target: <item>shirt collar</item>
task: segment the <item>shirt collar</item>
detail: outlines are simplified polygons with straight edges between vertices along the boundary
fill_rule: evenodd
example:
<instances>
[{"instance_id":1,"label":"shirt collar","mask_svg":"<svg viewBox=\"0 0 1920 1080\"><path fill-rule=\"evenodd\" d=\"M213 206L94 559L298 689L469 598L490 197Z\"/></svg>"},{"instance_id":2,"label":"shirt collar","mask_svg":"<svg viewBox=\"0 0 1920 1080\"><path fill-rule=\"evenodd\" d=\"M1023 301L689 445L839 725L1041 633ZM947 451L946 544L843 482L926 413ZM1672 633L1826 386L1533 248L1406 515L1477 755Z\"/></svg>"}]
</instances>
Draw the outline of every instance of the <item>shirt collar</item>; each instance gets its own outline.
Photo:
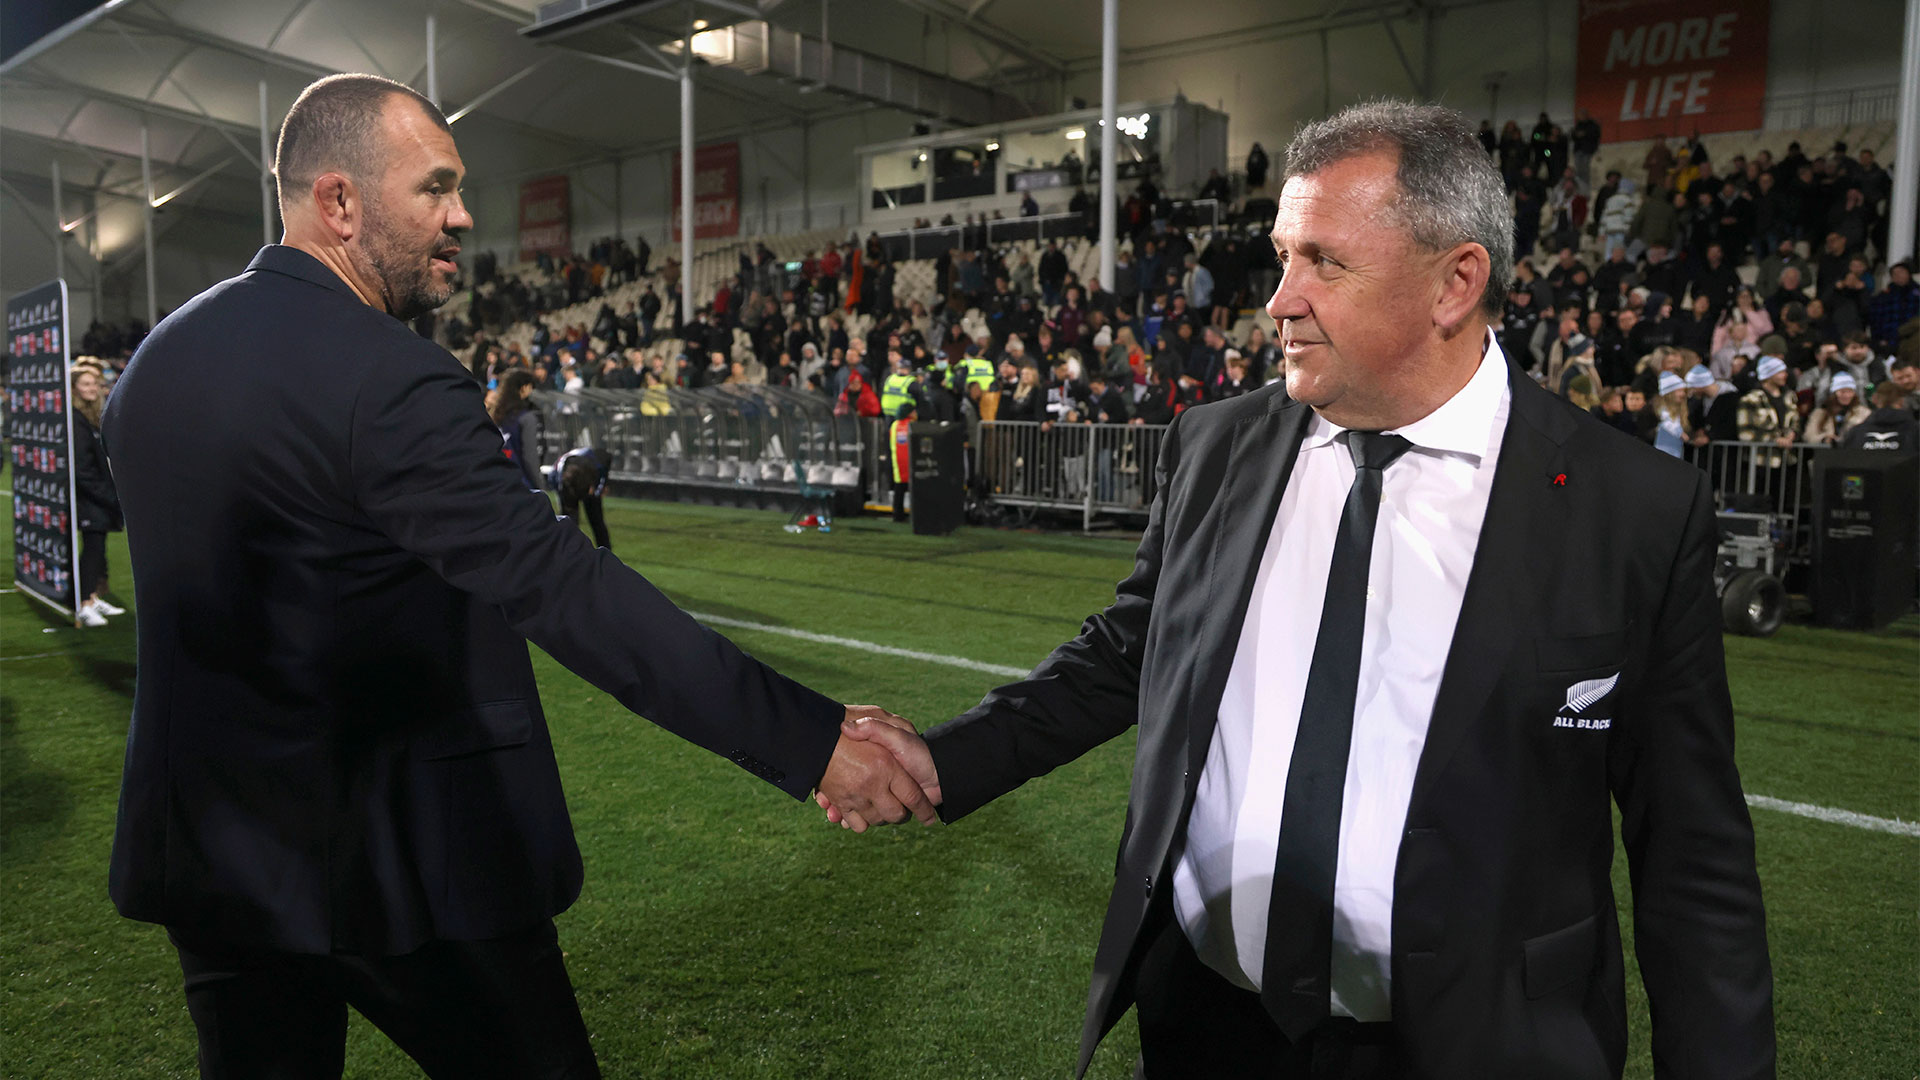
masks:
<instances>
[{"instance_id":1,"label":"shirt collar","mask_svg":"<svg viewBox=\"0 0 1920 1080\"><path fill-rule=\"evenodd\" d=\"M1482 359L1470 381L1450 399L1423 418L1389 432L1408 439L1418 449L1466 455L1479 463L1491 444L1502 399L1507 392L1507 362L1496 337L1489 329ZM1334 442L1346 429L1327 420L1313 409L1301 449L1311 449Z\"/></svg>"}]
</instances>

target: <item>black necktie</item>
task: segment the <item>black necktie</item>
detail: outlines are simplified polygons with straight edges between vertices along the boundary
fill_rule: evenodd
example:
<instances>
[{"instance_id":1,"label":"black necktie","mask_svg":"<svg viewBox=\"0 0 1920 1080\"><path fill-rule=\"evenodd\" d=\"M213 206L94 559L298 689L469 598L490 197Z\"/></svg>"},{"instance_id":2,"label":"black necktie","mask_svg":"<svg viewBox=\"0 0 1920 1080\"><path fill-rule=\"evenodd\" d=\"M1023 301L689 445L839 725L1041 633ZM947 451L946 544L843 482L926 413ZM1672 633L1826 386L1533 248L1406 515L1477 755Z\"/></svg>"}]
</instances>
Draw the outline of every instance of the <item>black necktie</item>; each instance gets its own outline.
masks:
<instances>
[{"instance_id":1,"label":"black necktie","mask_svg":"<svg viewBox=\"0 0 1920 1080\"><path fill-rule=\"evenodd\" d=\"M1286 785L1268 922L1262 981L1262 1001L1286 1036L1296 1042L1329 1016L1331 948L1338 841L1365 622L1370 560L1386 468L1413 445L1402 437L1374 432L1350 431L1344 434L1357 471L1341 519L1330 565L1327 588Z\"/></svg>"}]
</instances>

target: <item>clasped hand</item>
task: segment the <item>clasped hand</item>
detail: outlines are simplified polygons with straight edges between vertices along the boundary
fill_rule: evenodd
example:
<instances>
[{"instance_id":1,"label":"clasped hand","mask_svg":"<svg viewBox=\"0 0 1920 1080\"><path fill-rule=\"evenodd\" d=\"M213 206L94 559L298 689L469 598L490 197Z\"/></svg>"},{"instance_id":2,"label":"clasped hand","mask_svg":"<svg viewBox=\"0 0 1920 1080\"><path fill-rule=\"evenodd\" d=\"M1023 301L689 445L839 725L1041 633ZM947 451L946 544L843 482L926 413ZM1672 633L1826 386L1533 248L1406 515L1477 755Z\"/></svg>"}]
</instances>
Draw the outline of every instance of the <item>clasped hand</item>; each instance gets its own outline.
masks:
<instances>
[{"instance_id":1,"label":"clasped hand","mask_svg":"<svg viewBox=\"0 0 1920 1080\"><path fill-rule=\"evenodd\" d=\"M829 821L862 833L872 824L899 823L912 816L929 825L938 819L934 809L941 801L939 782L928 748L909 721L876 706L847 706L839 740L815 794L816 802L826 811Z\"/></svg>"}]
</instances>

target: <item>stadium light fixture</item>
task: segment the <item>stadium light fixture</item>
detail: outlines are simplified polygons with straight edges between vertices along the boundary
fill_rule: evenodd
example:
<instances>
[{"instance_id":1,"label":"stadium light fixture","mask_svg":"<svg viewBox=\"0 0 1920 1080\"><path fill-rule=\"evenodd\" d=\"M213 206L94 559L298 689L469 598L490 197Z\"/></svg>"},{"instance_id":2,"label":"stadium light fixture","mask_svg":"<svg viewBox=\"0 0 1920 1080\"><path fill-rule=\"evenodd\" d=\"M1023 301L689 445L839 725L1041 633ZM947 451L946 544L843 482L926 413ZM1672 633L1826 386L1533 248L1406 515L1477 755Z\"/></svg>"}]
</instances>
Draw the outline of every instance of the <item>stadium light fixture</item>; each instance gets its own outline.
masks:
<instances>
[{"instance_id":1,"label":"stadium light fixture","mask_svg":"<svg viewBox=\"0 0 1920 1080\"><path fill-rule=\"evenodd\" d=\"M1000 150L1000 143L996 141L990 141L985 146L985 150L990 153Z\"/></svg>"},{"instance_id":2,"label":"stadium light fixture","mask_svg":"<svg viewBox=\"0 0 1920 1080\"><path fill-rule=\"evenodd\" d=\"M1069 140L1081 140L1085 138L1087 134L1085 128L1077 128L1066 131L1064 137Z\"/></svg>"}]
</instances>

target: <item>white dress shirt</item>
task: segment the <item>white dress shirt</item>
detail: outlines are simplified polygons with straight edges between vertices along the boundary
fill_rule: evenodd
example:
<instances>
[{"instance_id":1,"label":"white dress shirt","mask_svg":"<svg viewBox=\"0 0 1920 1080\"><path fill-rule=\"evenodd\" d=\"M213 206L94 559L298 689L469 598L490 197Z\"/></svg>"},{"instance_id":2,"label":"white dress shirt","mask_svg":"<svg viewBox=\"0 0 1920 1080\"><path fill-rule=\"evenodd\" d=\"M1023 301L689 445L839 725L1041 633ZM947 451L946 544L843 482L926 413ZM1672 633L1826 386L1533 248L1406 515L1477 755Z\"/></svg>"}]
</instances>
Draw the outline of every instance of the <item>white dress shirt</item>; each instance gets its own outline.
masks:
<instances>
[{"instance_id":1,"label":"white dress shirt","mask_svg":"<svg viewBox=\"0 0 1920 1080\"><path fill-rule=\"evenodd\" d=\"M1416 772L1486 512L1511 397L1506 360L1491 334L1482 361L1466 385L1427 417L1393 431L1414 446L1387 469L1371 558L1359 681L1340 823L1334 896L1331 1013L1364 1021L1390 1020L1389 972L1394 871ZM1242 988L1260 990L1272 882L1285 792L1338 526L1356 472L1340 428L1312 414L1256 576L1174 879L1176 915L1202 961ZM1240 462L1242 468L1274 468L1272 463Z\"/></svg>"}]
</instances>

